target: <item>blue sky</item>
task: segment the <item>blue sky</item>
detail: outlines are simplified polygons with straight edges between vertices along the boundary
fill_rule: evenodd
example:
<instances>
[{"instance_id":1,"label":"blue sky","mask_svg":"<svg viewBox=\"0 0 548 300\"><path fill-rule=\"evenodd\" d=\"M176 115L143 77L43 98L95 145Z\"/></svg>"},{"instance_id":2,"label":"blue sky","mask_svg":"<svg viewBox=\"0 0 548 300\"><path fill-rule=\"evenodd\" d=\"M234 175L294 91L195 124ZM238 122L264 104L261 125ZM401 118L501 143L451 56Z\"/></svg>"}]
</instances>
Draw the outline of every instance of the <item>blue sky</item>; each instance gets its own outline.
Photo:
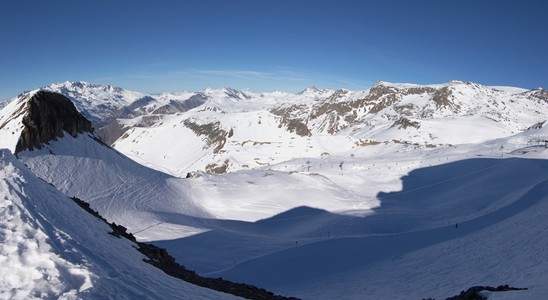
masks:
<instances>
[{"instance_id":1,"label":"blue sky","mask_svg":"<svg viewBox=\"0 0 548 300\"><path fill-rule=\"evenodd\" d=\"M16 0L0 2L0 99L10 98L23 91L57 82L82 80L94 83L108 83L143 92L197 90L227 86L262 91L281 90L295 92L311 85L330 88L366 89L378 80L395 82L440 83L455 79L473 81L488 85L508 85L529 88L548 86L548 5L541 1L444 1L440 0L392 1L299 0L285 1L245 0L152 1L124 0L108 1Z\"/></svg>"}]
</instances>

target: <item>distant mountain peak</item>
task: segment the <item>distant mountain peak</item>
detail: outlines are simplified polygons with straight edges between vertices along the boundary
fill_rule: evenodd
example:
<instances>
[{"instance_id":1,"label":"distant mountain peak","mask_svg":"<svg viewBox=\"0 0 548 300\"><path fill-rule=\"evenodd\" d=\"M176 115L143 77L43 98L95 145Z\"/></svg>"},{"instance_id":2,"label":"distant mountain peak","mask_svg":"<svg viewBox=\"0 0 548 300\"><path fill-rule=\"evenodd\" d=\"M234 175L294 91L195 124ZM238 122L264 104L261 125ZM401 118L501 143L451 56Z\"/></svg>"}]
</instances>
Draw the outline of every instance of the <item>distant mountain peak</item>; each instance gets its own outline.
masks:
<instances>
[{"instance_id":1,"label":"distant mountain peak","mask_svg":"<svg viewBox=\"0 0 548 300\"><path fill-rule=\"evenodd\" d=\"M306 88L298 94L302 94L306 92L317 92L321 90L316 87L317 86L312 85Z\"/></svg>"},{"instance_id":2,"label":"distant mountain peak","mask_svg":"<svg viewBox=\"0 0 548 300\"><path fill-rule=\"evenodd\" d=\"M310 86L300 92L297 93L297 95L308 95L312 94L313 95L324 95L328 93L332 93L333 91L326 89L321 89L313 85Z\"/></svg>"}]
</instances>

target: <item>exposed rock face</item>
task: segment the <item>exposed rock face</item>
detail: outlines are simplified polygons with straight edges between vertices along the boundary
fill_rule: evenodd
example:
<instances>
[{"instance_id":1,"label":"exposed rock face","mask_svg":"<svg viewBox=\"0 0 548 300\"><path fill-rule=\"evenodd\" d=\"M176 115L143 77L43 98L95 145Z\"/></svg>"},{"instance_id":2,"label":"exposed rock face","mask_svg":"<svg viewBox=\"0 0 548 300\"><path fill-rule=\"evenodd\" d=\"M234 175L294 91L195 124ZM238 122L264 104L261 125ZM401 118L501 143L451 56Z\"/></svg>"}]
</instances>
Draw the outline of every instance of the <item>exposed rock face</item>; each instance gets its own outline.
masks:
<instances>
[{"instance_id":1,"label":"exposed rock face","mask_svg":"<svg viewBox=\"0 0 548 300\"><path fill-rule=\"evenodd\" d=\"M485 286L476 286L472 287L465 291L461 291L459 295L447 298L446 300L483 300L488 298L480 293L483 291L496 292L514 291L518 291L527 290L527 288L519 288L511 287L508 285L501 285L497 287Z\"/></svg>"},{"instance_id":2,"label":"exposed rock face","mask_svg":"<svg viewBox=\"0 0 548 300\"><path fill-rule=\"evenodd\" d=\"M436 89L429 87L420 87L398 88L386 85L380 82L370 89L369 94L362 98L349 101L341 101L348 92L344 90L338 90L331 96L324 101L321 105L314 108L310 117L311 120L316 119L322 120L319 127L319 131L324 131L330 134L335 134L341 130L361 122L358 112L362 112L368 114L378 114L391 107L401 116L412 116L414 110L420 109L410 103L398 105L404 96L411 95L432 94L436 92Z\"/></svg>"},{"instance_id":3,"label":"exposed rock face","mask_svg":"<svg viewBox=\"0 0 548 300\"><path fill-rule=\"evenodd\" d=\"M209 174L222 174L227 173L227 172L230 162L227 158L222 165L217 164L215 163L209 164L205 167L205 171Z\"/></svg>"},{"instance_id":4,"label":"exposed rock face","mask_svg":"<svg viewBox=\"0 0 548 300\"><path fill-rule=\"evenodd\" d=\"M530 96L529 97L530 99L534 99L540 102L548 102L548 90L547 90L540 88L539 89L535 89L529 92Z\"/></svg>"},{"instance_id":5,"label":"exposed rock face","mask_svg":"<svg viewBox=\"0 0 548 300\"><path fill-rule=\"evenodd\" d=\"M311 136L311 133L309 129L306 124L306 121L293 114L301 112L299 111L306 108L302 105L292 105L290 106L282 106L271 110L270 112L273 114L281 117L280 122L278 127L280 128L284 127L288 129L288 131L296 134L300 136Z\"/></svg>"},{"instance_id":6,"label":"exposed rock face","mask_svg":"<svg viewBox=\"0 0 548 300\"><path fill-rule=\"evenodd\" d=\"M36 148L40 149L42 144L63 136L65 131L75 138L79 132L92 132L92 127L91 123L77 111L74 105L68 98L61 94L47 91L39 91L28 100L26 107L26 114L22 121L24 127L15 149L16 154L24 150L32 150Z\"/></svg>"},{"instance_id":7,"label":"exposed rock face","mask_svg":"<svg viewBox=\"0 0 548 300\"><path fill-rule=\"evenodd\" d=\"M212 123L204 124L200 124L196 123L189 119L184 121L185 126L194 131L197 135L201 136L205 136L206 147L213 147L213 153L219 153L222 149L226 143L229 132L225 131L221 126L219 121Z\"/></svg>"},{"instance_id":8,"label":"exposed rock face","mask_svg":"<svg viewBox=\"0 0 548 300\"><path fill-rule=\"evenodd\" d=\"M401 117L401 118L395 121L391 127L398 127L398 129L406 129L409 127L420 128L420 123L416 121L411 121L408 119L404 117Z\"/></svg>"}]
</instances>

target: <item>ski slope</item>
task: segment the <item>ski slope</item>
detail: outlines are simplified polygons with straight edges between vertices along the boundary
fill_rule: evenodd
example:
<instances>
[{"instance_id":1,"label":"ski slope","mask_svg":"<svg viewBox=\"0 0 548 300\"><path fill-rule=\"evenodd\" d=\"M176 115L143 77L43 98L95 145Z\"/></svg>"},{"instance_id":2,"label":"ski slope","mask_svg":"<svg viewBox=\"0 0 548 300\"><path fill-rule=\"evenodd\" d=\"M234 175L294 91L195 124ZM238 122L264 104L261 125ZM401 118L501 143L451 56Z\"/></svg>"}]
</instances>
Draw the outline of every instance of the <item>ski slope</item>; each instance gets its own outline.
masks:
<instances>
[{"instance_id":1,"label":"ski slope","mask_svg":"<svg viewBox=\"0 0 548 300\"><path fill-rule=\"evenodd\" d=\"M211 212L248 222L228 220L209 220L209 231L180 239L167 239L155 243L170 250L177 258L204 274L257 284L277 292L309 299L360 299L364 297L380 299L446 298L475 285L510 285L529 288L529 291L505 293L504 299L542 298L546 291L547 266L543 259L548 241L542 233L547 226L542 217L548 208L548 148L531 142L546 136L546 128L524 132L506 139L493 140L486 143L424 149L398 144L367 146L353 157L334 157L315 160L296 159L253 171L241 171L223 175L208 175L190 180L193 195ZM252 217L249 211L260 211L286 201L303 204L312 193L306 189L315 188L325 191L311 197L307 204L267 218ZM313 186L305 180L306 176L322 178L353 195L352 200L342 204L329 191L328 185ZM301 178L302 193L286 181L290 177ZM341 159L346 160L342 170L337 167ZM331 208L321 199L331 199Z\"/></svg>"},{"instance_id":2,"label":"ski slope","mask_svg":"<svg viewBox=\"0 0 548 300\"><path fill-rule=\"evenodd\" d=\"M308 299L357 299L365 297L379 299L419 299L426 297L445 298L474 285L495 285L506 284L530 288L527 292L517 294L517 298L541 299L548 291L546 284L548 266L544 259L548 240L543 233L547 225L543 220L548 208L548 161L533 159L484 159L478 158L414 170L402 179L402 191L378 194L380 206L367 212L357 213L334 213L313 208L301 207L273 217L252 223L225 221L212 222L211 230L191 237L155 242L160 246L168 248L178 259L209 276L217 276L264 286L276 292L294 295ZM291 197L290 190L279 197Z\"/></svg>"}]
</instances>

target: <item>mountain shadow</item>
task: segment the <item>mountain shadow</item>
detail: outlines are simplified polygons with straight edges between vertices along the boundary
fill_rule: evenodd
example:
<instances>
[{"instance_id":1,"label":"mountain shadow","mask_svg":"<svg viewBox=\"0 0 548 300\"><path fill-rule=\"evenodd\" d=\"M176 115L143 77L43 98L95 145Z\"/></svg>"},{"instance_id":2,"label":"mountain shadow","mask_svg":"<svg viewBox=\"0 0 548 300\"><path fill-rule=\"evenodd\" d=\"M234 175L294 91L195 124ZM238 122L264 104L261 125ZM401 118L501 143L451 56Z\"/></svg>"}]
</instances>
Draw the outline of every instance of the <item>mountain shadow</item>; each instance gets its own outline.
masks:
<instances>
[{"instance_id":1,"label":"mountain shadow","mask_svg":"<svg viewBox=\"0 0 548 300\"><path fill-rule=\"evenodd\" d=\"M210 220L210 230L190 237L168 241L155 241L156 245L167 248L176 258L186 265L203 273L264 286L275 291L284 286L313 281L323 277L365 268L377 262L396 258L410 252L469 235L511 218L532 207L542 200L548 200L548 160L511 158L507 159L488 159L478 158L414 170L402 178L402 191L386 193L381 192L377 195L382 204L364 217L336 214L314 208L300 207L254 223L217 220Z\"/></svg>"}]
</instances>

